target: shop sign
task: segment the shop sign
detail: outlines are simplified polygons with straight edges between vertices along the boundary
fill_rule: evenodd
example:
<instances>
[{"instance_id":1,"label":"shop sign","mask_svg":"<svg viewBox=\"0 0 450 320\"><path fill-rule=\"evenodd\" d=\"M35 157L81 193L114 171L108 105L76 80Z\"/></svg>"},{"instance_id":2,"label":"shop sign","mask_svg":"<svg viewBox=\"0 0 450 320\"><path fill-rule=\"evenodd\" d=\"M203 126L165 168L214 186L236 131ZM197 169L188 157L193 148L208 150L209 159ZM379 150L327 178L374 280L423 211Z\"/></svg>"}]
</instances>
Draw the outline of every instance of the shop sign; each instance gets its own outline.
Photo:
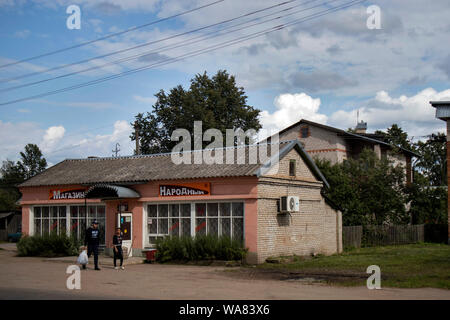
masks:
<instances>
[{"instance_id":1,"label":"shop sign","mask_svg":"<svg viewBox=\"0 0 450 320\"><path fill-rule=\"evenodd\" d=\"M71 189L53 189L49 191L49 200L55 200L74 199L83 199L85 198L86 188L73 188Z\"/></svg>"},{"instance_id":2,"label":"shop sign","mask_svg":"<svg viewBox=\"0 0 450 320\"><path fill-rule=\"evenodd\" d=\"M189 196L206 195L210 195L210 182L202 183L195 183L173 184L163 184L159 185L159 197L178 196Z\"/></svg>"}]
</instances>

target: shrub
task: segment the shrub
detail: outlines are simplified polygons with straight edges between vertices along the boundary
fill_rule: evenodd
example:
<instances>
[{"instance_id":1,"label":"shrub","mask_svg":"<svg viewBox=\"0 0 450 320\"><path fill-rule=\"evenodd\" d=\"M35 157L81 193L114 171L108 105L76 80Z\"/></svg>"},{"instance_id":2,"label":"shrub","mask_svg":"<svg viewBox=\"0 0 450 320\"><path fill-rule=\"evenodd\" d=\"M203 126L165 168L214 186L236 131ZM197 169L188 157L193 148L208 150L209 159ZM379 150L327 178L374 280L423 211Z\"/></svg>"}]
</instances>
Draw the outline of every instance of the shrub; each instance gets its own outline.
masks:
<instances>
[{"instance_id":1,"label":"shrub","mask_svg":"<svg viewBox=\"0 0 450 320\"><path fill-rule=\"evenodd\" d=\"M156 260L160 262L174 261L187 261L210 260L242 260L245 258L247 251L242 245L240 241L234 240L228 237L220 237L209 235L205 236L187 237L166 237L157 241L156 246Z\"/></svg>"},{"instance_id":2,"label":"shrub","mask_svg":"<svg viewBox=\"0 0 450 320\"><path fill-rule=\"evenodd\" d=\"M66 235L59 235L52 233L52 234L41 236L37 235L31 236L26 235L21 238L17 244L18 254L20 256L37 256L44 257L67 256L78 255L78 249L81 243L74 238Z\"/></svg>"}]
</instances>

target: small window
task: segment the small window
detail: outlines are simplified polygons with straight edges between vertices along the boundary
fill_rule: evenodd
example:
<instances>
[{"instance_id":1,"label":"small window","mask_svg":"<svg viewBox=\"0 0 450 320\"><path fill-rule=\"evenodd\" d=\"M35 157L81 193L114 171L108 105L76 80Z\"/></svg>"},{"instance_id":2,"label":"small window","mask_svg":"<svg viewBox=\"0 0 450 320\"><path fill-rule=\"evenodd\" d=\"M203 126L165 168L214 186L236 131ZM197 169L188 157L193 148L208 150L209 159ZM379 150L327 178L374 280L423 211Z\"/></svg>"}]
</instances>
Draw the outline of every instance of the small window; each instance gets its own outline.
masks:
<instances>
[{"instance_id":1,"label":"small window","mask_svg":"<svg viewBox=\"0 0 450 320\"><path fill-rule=\"evenodd\" d=\"M292 159L291 159L289 163L289 176L296 176L296 160Z\"/></svg>"},{"instance_id":2,"label":"small window","mask_svg":"<svg viewBox=\"0 0 450 320\"><path fill-rule=\"evenodd\" d=\"M303 138L308 138L309 134L309 128L308 126L304 126L300 128L300 137Z\"/></svg>"}]
</instances>

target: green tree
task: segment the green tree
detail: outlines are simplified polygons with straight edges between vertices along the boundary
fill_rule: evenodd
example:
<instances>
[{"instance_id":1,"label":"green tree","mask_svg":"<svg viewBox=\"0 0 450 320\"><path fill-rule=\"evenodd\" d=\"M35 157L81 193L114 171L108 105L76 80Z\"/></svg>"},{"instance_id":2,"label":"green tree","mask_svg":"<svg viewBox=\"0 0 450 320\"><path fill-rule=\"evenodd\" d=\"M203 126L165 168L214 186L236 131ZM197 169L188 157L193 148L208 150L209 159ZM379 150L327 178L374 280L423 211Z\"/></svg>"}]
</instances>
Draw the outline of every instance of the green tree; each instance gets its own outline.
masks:
<instances>
[{"instance_id":1,"label":"green tree","mask_svg":"<svg viewBox=\"0 0 450 320\"><path fill-rule=\"evenodd\" d=\"M24 152L20 152L21 159L15 163L10 160L3 161L0 171L0 211L8 211L17 210L18 208L16 204L21 195L17 186L24 181L45 170L47 163L40 150L36 144L26 144Z\"/></svg>"},{"instance_id":2,"label":"green tree","mask_svg":"<svg viewBox=\"0 0 450 320\"><path fill-rule=\"evenodd\" d=\"M47 162L38 146L34 144L26 144L24 152L20 152L21 160L17 161L17 166L19 170L23 175L24 179L28 179L45 170L47 166Z\"/></svg>"},{"instance_id":3,"label":"green tree","mask_svg":"<svg viewBox=\"0 0 450 320\"><path fill-rule=\"evenodd\" d=\"M253 129L257 131L261 128L258 118L260 111L247 104L247 97L242 87L237 87L235 77L230 75L225 71L220 70L211 78L205 73L196 75L192 80L188 91L180 85L172 88L168 94L163 89L155 95L157 100L153 107L153 112L139 113L135 118L139 134L141 152L145 154L164 152L169 152L179 142L171 141L171 134L176 129L183 128L188 130L191 134L191 139L193 143L193 135L194 121L202 121L202 129L216 128L224 134L224 142L226 129L235 129L240 128L244 130ZM131 140L135 140L135 135L130 135Z\"/></svg>"},{"instance_id":4,"label":"green tree","mask_svg":"<svg viewBox=\"0 0 450 320\"><path fill-rule=\"evenodd\" d=\"M414 183L407 186L407 193L410 206L409 212L411 216L412 224L447 224L447 207L448 209L447 189L442 186L430 186L428 179L424 175L419 172L414 172Z\"/></svg>"},{"instance_id":5,"label":"green tree","mask_svg":"<svg viewBox=\"0 0 450 320\"><path fill-rule=\"evenodd\" d=\"M14 162L10 160L3 161L0 170L0 211L12 211L18 209L16 203L20 197L20 193L16 186L25 180L22 173L18 167Z\"/></svg>"},{"instance_id":6,"label":"green tree","mask_svg":"<svg viewBox=\"0 0 450 320\"><path fill-rule=\"evenodd\" d=\"M335 203L341 207L343 215L343 225L370 225L388 223L396 224L410 222L405 208L406 196L403 190L405 183L404 169L400 166L395 166L387 159L378 159L373 151L369 149L364 149L361 153L358 159L349 159L342 163L338 163L333 165L328 161L321 160L317 159L316 162L319 168L323 173L330 184L330 188L326 191L326 195Z\"/></svg>"},{"instance_id":7,"label":"green tree","mask_svg":"<svg viewBox=\"0 0 450 320\"><path fill-rule=\"evenodd\" d=\"M384 132L379 130L375 131L375 134L378 134L382 136L384 141L398 148L393 151L399 152L398 146L399 147L409 150L414 151L414 145L410 139L408 138L408 134L400 127L396 124L391 124L393 125Z\"/></svg>"},{"instance_id":8,"label":"green tree","mask_svg":"<svg viewBox=\"0 0 450 320\"><path fill-rule=\"evenodd\" d=\"M416 144L416 149L419 156L415 162L415 167L428 181L428 185L435 186L442 186L447 185L447 162L446 135L442 133L432 134L425 142L419 141Z\"/></svg>"}]
</instances>

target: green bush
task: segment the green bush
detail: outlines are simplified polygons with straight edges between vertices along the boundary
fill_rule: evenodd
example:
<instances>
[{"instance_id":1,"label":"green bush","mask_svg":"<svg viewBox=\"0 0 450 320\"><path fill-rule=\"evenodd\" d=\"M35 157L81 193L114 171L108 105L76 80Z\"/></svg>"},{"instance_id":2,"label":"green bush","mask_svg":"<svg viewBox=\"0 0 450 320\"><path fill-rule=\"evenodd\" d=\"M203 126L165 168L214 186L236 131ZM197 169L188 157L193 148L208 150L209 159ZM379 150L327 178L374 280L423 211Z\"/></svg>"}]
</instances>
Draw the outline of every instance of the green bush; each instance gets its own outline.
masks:
<instances>
[{"instance_id":1,"label":"green bush","mask_svg":"<svg viewBox=\"0 0 450 320\"><path fill-rule=\"evenodd\" d=\"M37 235L33 236L29 236L27 235L22 237L17 244L18 254L20 256L36 256L45 257L66 256L70 256L77 255L79 247L82 244L74 238L66 235L59 235L52 233L52 234L41 236Z\"/></svg>"},{"instance_id":2,"label":"green bush","mask_svg":"<svg viewBox=\"0 0 450 320\"><path fill-rule=\"evenodd\" d=\"M157 241L156 246L156 260L160 262L175 261L188 261L211 260L243 260L247 254L247 249L243 247L240 241L230 239L229 237L220 237L209 235L205 236L187 237L166 237Z\"/></svg>"}]
</instances>

